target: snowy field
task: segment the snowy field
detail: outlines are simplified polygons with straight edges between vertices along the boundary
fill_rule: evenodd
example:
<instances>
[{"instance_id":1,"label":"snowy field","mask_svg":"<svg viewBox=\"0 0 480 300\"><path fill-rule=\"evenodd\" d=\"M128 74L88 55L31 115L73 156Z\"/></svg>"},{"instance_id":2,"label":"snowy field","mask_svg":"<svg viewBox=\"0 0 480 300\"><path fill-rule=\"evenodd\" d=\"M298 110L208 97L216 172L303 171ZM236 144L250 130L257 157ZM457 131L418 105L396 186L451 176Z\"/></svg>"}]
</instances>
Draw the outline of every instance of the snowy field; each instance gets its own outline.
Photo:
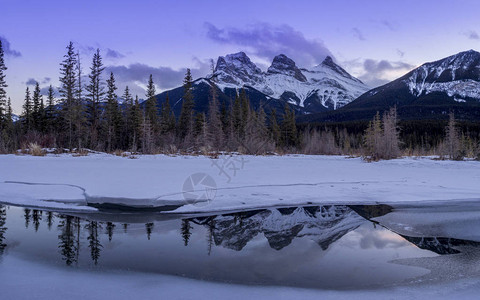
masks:
<instances>
[{"instance_id":1,"label":"snowy field","mask_svg":"<svg viewBox=\"0 0 480 300\"><path fill-rule=\"evenodd\" d=\"M76 157L68 155L38 157L9 155L0 156L0 202L21 205L80 211L96 210L86 203L117 203L138 206L157 206L177 204L181 206L172 213L183 213L243 209L276 205L285 206L299 204L365 204L386 203L400 205L406 203L417 205L439 201L452 203L480 199L480 162L472 161L457 162L433 160L429 158L408 158L372 163L367 163L358 158L326 156L227 156L212 160L207 157L147 155L132 159L104 154L93 154L88 156ZM24 260L14 255L0 257L0 283L5 299L33 299L77 297L96 299L114 298L119 299L192 299L244 299L250 297L261 299L330 299L346 298L377 299L474 298L480 289L480 281L475 277L437 283L422 283L385 289L365 290L324 290L283 287L251 286L202 281L172 276L138 272L112 271L91 272L84 270L58 268L39 261ZM416 225L417 216L408 212L388 214L378 220L399 232L406 230L422 235L422 222ZM458 221L445 219L441 210L436 216L445 221L445 227L437 226L438 220L431 221L439 236L453 232L455 237L470 238L479 234L457 230ZM466 215L466 221L476 220L474 228L478 228L478 217ZM206 179L198 184L189 184L197 178ZM406 228L401 224L410 224L412 228Z\"/></svg>"},{"instance_id":2,"label":"snowy field","mask_svg":"<svg viewBox=\"0 0 480 300\"><path fill-rule=\"evenodd\" d=\"M439 161L428 158L408 158L372 163L367 163L358 158L333 156L223 156L215 160L207 157L151 155L139 156L134 159L104 154L95 154L79 157L50 155L42 157L6 155L0 156L0 202L38 207L60 208L79 210L95 210L86 203L112 203L141 206L183 205L174 212L216 211L260 207L273 205L355 203L369 204L382 203L398 203L422 201L456 201L480 199L480 161ZM196 178L207 179L197 183Z\"/></svg>"}]
</instances>

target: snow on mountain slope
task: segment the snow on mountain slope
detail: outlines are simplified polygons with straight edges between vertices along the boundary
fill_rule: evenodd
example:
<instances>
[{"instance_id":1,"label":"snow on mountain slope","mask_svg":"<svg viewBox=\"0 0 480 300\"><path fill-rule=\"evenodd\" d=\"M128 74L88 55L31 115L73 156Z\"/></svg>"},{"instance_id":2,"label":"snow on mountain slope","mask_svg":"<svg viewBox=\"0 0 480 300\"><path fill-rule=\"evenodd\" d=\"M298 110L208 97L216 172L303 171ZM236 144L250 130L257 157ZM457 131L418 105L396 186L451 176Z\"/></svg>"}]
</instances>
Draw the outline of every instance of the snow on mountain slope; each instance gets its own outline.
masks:
<instances>
[{"instance_id":1,"label":"snow on mountain slope","mask_svg":"<svg viewBox=\"0 0 480 300\"><path fill-rule=\"evenodd\" d=\"M249 86L273 98L281 99L306 109L307 113L318 109L318 104L327 109L338 109L370 89L359 80L353 77L340 67L334 63L331 57L327 57L321 64L316 66L312 70L298 68L293 60L282 54L275 57L267 72L262 72L248 57L244 52L235 53L218 58L214 76L216 83L222 90L226 88L241 88Z\"/></svg>"},{"instance_id":2,"label":"snow on mountain slope","mask_svg":"<svg viewBox=\"0 0 480 300\"><path fill-rule=\"evenodd\" d=\"M265 85L265 80L264 75L260 68L257 67L244 52L238 52L240 53L226 55L225 57L222 56L218 58L215 70L214 76L219 84L223 84L227 87L242 87L246 85L254 87L252 86Z\"/></svg>"},{"instance_id":3,"label":"snow on mountain slope","mask_svg":"<svg viewBox=\"0 0 480 300\"><path fill-rule=\"evenodd\" d=\"M310 70L303 69L311 85L316 87L315 93L322 101L322 103L325 107L329 102L334 104L334 109L339 108L349 103L370 89L364 83L347 73L344 69L334 63L330 56L328 57L319 65Z\"/></svg>"},{"instance_id":4,"label":"snow on mountain slope","mask_svg":"<svg viewBox=\"0 0 480 300\"><path fill-rule=\"evenodd\" d=\"M480 99L480 53L472 50L461 52L438 61L427 63L414 70L405 76L402 81L407 85L411 94L418 97L423 94L428 94L434 92L442 92L447 93L449 97L453 97L457 102L464 102L463 98L467 97L470 98Z\"/></svg>"}]
</instances>

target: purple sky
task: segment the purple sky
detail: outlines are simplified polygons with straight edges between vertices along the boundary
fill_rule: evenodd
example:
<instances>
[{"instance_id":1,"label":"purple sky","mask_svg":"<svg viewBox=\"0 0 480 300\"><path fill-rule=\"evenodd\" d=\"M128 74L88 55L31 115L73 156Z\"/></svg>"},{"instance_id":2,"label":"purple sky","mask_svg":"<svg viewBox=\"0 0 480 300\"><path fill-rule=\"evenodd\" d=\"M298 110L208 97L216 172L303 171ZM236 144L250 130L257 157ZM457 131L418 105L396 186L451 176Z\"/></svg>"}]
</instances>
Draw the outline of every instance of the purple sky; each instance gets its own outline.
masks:
<instances>
[{"instance_id":1,"label":"purple sky","mask_svg":"<svg viewBox=\"0 0 480 300\"><path fill-rule=\"evenodd\" d=\"M100 47L104 62L117 77L120 95L126 84L142 98L148 74L152 73L158 89L162 90L180 85L186 66L191 68L196 78L208 73L208 59L243 50L262 68L267 68L275 54L283 53L295 60L300 67L310 67L321 62L330 53L341 66L373 87L396 78L424 62L436 60L461 51L480 48L480 1L417 1L378 1L374 0L330 1L258 1L160 1L156 0L118 1L85 0L79 1L0 0L0 33L6 52L8 94L12 99L15 112L20 113L26 85L38 80L42 87L58 84L58 68L70 39L81 52L84 72L88 71L94 49Z\"/></svg>"}]
</instances>

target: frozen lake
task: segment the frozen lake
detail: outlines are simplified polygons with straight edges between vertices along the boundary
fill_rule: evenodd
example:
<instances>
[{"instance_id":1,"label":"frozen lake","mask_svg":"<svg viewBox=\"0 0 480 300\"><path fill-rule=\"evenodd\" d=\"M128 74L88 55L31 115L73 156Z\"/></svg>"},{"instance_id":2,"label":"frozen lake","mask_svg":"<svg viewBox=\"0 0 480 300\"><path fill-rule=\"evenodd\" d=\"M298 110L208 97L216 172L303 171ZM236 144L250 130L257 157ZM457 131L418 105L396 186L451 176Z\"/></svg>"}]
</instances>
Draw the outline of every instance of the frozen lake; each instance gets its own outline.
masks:
<instances>
[{"instance_id":1,"label":"frozen lake","mask_svg":"<svg viewBox=\"0 0 480 300\"><path fill-rule=\"evenodd\" d=\"M30 266L38 266L91 274L104 274L115 273L128 274L173 275L204 281L259 286L283 286L318 289L353 290L411 286L470 278L476 279L480 274L480 202L453 203L443 202L435 205L406 204L393 206L387 205L343 205L276 207L212 214L179 215L148 212L103 211L90 213L45 211L13 206L1 206L0 225L0 285L15 272L29 272ZM23 268L19 270L8 267L10 261L22 261Z\"/></svg>"}]
</instances>

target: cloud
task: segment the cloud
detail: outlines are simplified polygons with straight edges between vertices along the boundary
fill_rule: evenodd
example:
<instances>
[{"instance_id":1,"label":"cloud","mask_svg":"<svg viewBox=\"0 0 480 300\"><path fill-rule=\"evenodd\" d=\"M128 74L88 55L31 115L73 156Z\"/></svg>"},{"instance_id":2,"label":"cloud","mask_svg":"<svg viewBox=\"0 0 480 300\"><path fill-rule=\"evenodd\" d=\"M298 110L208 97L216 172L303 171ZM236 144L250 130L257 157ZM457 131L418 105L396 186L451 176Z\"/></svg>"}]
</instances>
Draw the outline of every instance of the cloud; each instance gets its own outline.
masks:
<instances>
[{"instance_id":1,"label":"cloud","mask_svg":"<svg viewBox=\"0 0 480 300\"><path fill-rule=\"evenodd\" d=\"M394 70L412 69L414 66L404 62L399 61L395 62L393 62L385 60L380 60L366 59L364 62L364 67L367 72L371 72L380 73L387 71Z\"/></svg>"},{"instance_id":2,"label":"cloud","mask_svg":"<svg viewBox=\"0 0 480 300\"><path fill-rule=\"evenodd\" d=\"M51 80L51 78L49 77L44 77L43 79L39 80L37 80L33 78L29 78L25 83L27 85L36 85L37 81L40 84L46 84L50 82Z\"/></svg>"},{"instance_id":3,"label":"cloud","mask_svg":"<svg viewBox=\"0 0 480 300\"><path fill-rule=\"evenodd\" d=\"M466 35L468 39L476 40L480 40L480 36L476 31L472 30L469 31L464 33L465 37Z\"/></svg>"},{"instance_id":4,"label":"cloud","mask_svg":"<svg viewBox=\"0 0 480 300\"><path fill-rule=\"evenodd\" d=\"M118 51L114 50L110 48L106 48L106 52L105 56L108 60L108 58L113 59L119 59L124 57L126 56Z\"/></svg>"},{"instance_id":5,"label":"cloud","mask_svg":"<svg viewBox=\"0 0 480 300\"><path fill-rule=\"evenodd\" d=\"M111 48L104 48L97 44L94 46L77 44L76 46L79 52L84 56L91 58L95 52L99 49L100 49L102 57L109 60L115 60L120 59L125 57L125 54L124 54L117 50L115 50Z\"/></svg>"},{"instance_id":6,"label":"cloud","mask_svg":"<svg viewBox=\"0 0 480 300\"><path fill-rule=\"evenodd\" d=\"M391 22L386 20L383 20L379 22L381 23L381 24L387 28L392 31L396 31L397 30L397 26L392 23Z\"/></svg>"},{"instance_id":7,"label":"cloud","mask_svg":"<svg viewBox=\"0 0 480 300\"><path fill-rule=\"evenodd\" d=\"M97 48L92 46L84 45L77 44L76 47L80 54L87 56L90 56L94 54Z\"/></svg>"},{"instance_id":8,"label":"cloud","mask_svg":"<svg viewBox=\"0 0 480 300\"><path fill-rule=\"evenodd\" d=\"M36 85L37 81L33 78L29 78L25 83L27 85Z\"/></svg>"},{"instance_id":9,"label":"cloud","mask_svg":"<svg viewBox=\"0 0 480 300\"><path fill-rule=\"evenodd\" d=\"M48 95L49 87L50 86L47 86L40 89L40 94L46 96ZM54 97L59 97L59 91L58 93L59 87L53 86L52 86L54 93Z\"/></svg>"},{"instance_id":10,"label":"cloud","mask_svg":"<svg viewBox=\"0 0 480 300\"><path fill-rule=\"evenodd\" d=\"M157 88L157 93L163 90L174 88L182 85L182 82L186 72L186 68L176 69L163 66L155 67L139 63L135 63L127 66L108 66L105 70L105 77L113 71L119 90L117 90L117 94L119 95L123 94L124 87L128 85L130 90L133 95L137 94L141 98L143 98L145 93L145 88L149 78L152 73L154 82ZM198 58L194 58L195 66L191 68L192 76L196 78L205 76L209 71L209 62L200 60Z\"/></svg>"},{"instance_id":11,"label":"cloud","mask_svg":"<svg viewBox=\"0 0 480 300\"><path fill-rule=\"evenodd\" d=\"M413 69L416 66L400 61L377 60L371 59L365 59L362 64L363 70L363 74L359 76L359 79L365 82L368 86L374 87L385 84L394 79Z\"/></svg>"},{"instance_id":12,"label":"cloud","mask_svg":"<svg viewBox=\"0 0 480 300\"><path fill-rule=\"evenodd\" d=\"M22 56L21 52L20 52L17 50L12 49L10 43L5 37L1 36L0 37L0 41L1 39L3 49L5 56L19 57Z\"/></svg>"},{"instance_id":13,"label":"cloud","mask_svg":"<svg viewBox=\"0 0 480 300\"><path fill-rule=\"evenodd\" d=\"M365 41L366 39L363 34L359 29L355 27L356 28L352 28L353 36L362 41Z\"/></svg>"},{"instance_id":14,"label":"cloud","mask_svg":"<svg viewBox=\"0 0 480 300\"><path fill-rule=\"evenodd\" d=\"M309 67L319 63L327 56L333 56L321 40L315 39L308 39L300 32L288 25L283 25L275 26L265 23L258 23L242 28L228 27L221 29L210 23L206 22L204 25L207 31L206 36L211 40L220 44L240 46L243 51L263 59L270 60L275 56L279 54L284 54L292 58L301 66Z\"/></svg>"}]
</instances>

